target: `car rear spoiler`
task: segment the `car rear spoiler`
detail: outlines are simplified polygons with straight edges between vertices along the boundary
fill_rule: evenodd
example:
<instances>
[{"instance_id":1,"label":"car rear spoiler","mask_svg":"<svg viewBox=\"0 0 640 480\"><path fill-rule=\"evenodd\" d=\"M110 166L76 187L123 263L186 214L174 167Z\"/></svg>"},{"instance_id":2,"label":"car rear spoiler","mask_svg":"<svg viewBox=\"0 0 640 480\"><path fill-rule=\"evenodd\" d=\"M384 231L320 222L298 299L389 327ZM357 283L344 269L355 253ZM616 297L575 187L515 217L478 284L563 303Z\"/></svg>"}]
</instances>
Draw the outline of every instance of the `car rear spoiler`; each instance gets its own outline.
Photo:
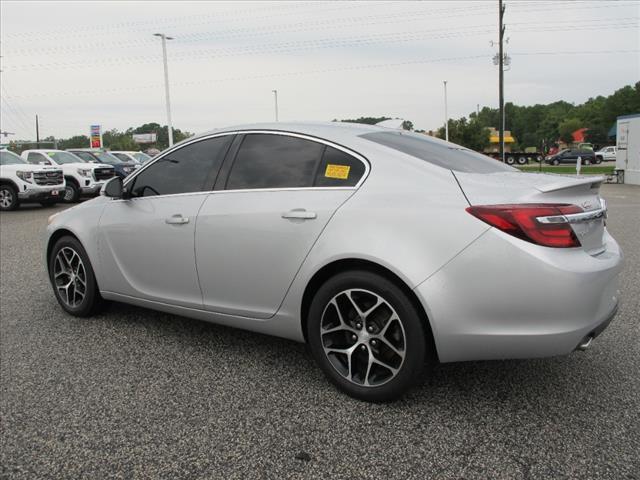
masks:
<instances>
[{"instance_id":1,"label":"car rear spoiler","mask_svg":"<svg viewBox=\"0 0 640 480\"><path fill-rule=\"evenodd\" d=\"M551 184L535 187L538 191L545 193L561 190L578 186L582 185L591 184L591 188L599 188L603 181L605 181L605 176L601 176L585 177L587 176L573 179L568 179L565 181L555 182Z\"/></svg>"}]
</instances>

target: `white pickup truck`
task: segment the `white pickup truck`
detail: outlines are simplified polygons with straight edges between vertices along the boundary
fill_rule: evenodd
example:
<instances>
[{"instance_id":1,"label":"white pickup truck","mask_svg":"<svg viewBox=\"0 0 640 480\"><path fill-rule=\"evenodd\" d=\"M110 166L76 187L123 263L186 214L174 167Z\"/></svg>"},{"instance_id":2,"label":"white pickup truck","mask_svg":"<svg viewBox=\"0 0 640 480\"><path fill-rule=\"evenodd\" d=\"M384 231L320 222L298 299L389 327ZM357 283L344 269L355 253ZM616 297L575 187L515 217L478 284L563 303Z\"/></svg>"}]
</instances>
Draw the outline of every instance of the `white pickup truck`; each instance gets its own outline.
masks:
<instances>
[{"instance_id":1,"label":"white pickup truck","mask_svg":"<svg viewBox=\"0 0 640 480\"><path fill-rule=\"evenodd\" d=\"M595 152L596 158L602 161L615 161L616 159L617 151L616 146L607 146Z\"/></svg>"},{"instance_id":2,"label":"white pickup truck","mask_svg":"<svg viewBox=\"0 0 640 480\"><path fill-rule=\"evenodd\" d=\"M98 195L104 183L115 175L115 170L111 165L88 163L71 153L63 150L41 149L34 149L22 151L22 158L31 164L57 166L63 170L66 185L63 197L63 201L69 203L77 201L81 195L94 196Z\"/></svg>"},{"instance_id":3,"label":"white pickup truck","mask_svg":"<svg viewBox=\"0 0 640 480\"><path fill-rule=\"evenodd\" d=\"M16 154L7 150L0 150L0 210L4 211L16 209L21 202L38 202L45 206L52 205L59 201L65 188L65 183L62 170L58 168L30 165Z\"/></svg>"}]
</instances>

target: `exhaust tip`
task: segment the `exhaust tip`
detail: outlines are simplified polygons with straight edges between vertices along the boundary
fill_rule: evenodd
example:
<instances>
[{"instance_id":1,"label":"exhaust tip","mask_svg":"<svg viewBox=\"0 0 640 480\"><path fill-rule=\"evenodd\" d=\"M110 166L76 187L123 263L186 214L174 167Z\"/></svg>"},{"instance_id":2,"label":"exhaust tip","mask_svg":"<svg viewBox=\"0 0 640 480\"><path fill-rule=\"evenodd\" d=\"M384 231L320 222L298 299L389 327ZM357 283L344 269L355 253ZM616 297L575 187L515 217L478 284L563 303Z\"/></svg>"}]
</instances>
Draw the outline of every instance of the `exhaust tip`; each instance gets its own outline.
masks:
<instances>
[{"instance_id":1,"label":"exhaust tip","mask_svg":"<svg viewBox=\"0 0 640 480\"><path fill-rule=\"evenodd\" d=\"M589 335L582 340L577 347L577 350L584 351L588 349L590 347L593 340L593 335Z\"/></svg>"}]
</instances>

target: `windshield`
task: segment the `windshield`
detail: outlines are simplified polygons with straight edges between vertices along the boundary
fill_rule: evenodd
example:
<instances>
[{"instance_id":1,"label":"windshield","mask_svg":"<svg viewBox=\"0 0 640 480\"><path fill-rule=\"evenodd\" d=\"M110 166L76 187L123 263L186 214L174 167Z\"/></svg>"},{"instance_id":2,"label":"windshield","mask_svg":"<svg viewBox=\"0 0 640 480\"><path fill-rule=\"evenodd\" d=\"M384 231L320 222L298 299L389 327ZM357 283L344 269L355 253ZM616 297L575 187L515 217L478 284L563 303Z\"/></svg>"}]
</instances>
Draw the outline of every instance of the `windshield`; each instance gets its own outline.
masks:
<instances>
[{"instance_id":1,"label":"windshield","mask_svg":"<svg viewBox=\"0 0 640 480\"><path fill-rule=\"evenodd\" d=\"M3 149L0 153L0 165L8 165L25 164L28 163L21 158L21 157L14 153Z\"/></svg>"},{"instance_id":2,"label":"windshield","mask_svg":"<svg viewBox=\"0 0 640 480\"><path fill-rule=\"evenodd\" d=\"M75 163L85 163L85 161L76 156L71 153L63 151L52 151L46 153L50 158L54 160L55 163L59 165Z\"/></svg>"},{"instance_id":3,"label":"windshield","mask_svg":"<svg viewBox=\"0 0 640 480\"><path fill-rule=\"evenodd\" d=\"M148 155L142 152L137 152L133 153L134 158L140 162L140 163L144 163L151 159L152 158Z\"/></svg>"},{"instance_id":4,"label":"windshield","mask_svg":"<svg viewBox=\"0 0 640 480\"><path fill-rule=\"evenodd\" d=\"M460 172L479 173L490 173L506 171L519 171L487 156L454 144L449 143L421 134L396 131L398 132L377 132L360 135L360 137L406 154L440 167Z\"/></svg>"},{"instance_id":5,"label":"windshield","mask_svg":"<svg viewBox=\"0 0 640 480\"><path fill-rule=\"evenodd\" d=\"M112 165L123 163L122 161L113 155L109 153L105 152L94 152L94 155L98 158L100 162Z\"/></svg>"}]
</instances>

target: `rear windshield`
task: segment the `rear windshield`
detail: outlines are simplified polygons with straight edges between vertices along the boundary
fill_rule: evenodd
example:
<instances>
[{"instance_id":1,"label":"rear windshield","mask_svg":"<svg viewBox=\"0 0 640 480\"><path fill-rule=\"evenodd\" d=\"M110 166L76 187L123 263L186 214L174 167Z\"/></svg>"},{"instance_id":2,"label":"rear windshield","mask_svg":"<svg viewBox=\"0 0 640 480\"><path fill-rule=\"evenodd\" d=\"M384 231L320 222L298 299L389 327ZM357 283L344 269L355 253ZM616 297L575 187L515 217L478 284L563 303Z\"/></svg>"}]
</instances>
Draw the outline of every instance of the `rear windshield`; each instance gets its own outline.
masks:
<instances>
[{"instance_id":1,"label":"rear windshield","mask_svg":"<svg viewBox=\"0 0 640 480\"><path fill-rule=\"evenodd\" d=\"M480 173L490 173L506 171L518 171L518 170L489 157L457 145L447 143L419 134L397 131L399 132L377 132L360 135L360 137L412 156L443 168L461 172Z\"/></svg>"}]
</instances>

